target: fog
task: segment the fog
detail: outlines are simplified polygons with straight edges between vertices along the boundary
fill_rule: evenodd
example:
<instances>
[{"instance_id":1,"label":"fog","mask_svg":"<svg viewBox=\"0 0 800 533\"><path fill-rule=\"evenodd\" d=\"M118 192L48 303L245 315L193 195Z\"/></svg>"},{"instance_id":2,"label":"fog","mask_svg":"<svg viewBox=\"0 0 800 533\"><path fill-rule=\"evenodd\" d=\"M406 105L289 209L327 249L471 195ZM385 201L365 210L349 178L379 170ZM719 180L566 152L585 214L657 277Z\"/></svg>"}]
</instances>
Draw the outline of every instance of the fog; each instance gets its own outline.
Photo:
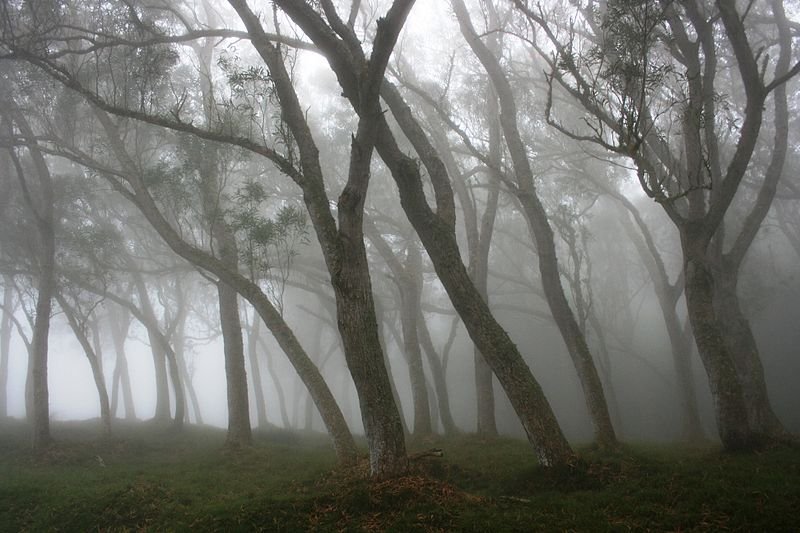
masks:
<instances>
[{"instance_id":1,"label":"fog","mask_svg":"<svg viewBox=\"0 0 800 533\"><path fill-rule=\"evenodd\" d=\"M227 427L230 440L247 445L251 429L329 432L339 453L346 455L351 433L365 436L374 472L405 456L404 438L459 432L528 438L544 465L568 461L570 446L581 443L715 441L732 450L800 431L800 234L798 95L789 22L760 5L758 21L711 17L714 60L697 51L691 17L679 9L641 28L639 6L610 2L603 12L548 4L536 14L519 2L455 1L390 8L391 1L338 2L251 11L246 3L188 2L172 10L110 2L104 12L77 0L31 14L14 6L3 25L0 238L6 371L0 364L5 416L29 420L36 439L49 440L48 422L102 418L109 434L120 417ZM30 41L41 20L53 20L53 31ZM724 38L746 30L752 44ZM779 62L761 61L766 48ZM335 7L352 16L336 21Z\"/></svg>"}]
</instances>

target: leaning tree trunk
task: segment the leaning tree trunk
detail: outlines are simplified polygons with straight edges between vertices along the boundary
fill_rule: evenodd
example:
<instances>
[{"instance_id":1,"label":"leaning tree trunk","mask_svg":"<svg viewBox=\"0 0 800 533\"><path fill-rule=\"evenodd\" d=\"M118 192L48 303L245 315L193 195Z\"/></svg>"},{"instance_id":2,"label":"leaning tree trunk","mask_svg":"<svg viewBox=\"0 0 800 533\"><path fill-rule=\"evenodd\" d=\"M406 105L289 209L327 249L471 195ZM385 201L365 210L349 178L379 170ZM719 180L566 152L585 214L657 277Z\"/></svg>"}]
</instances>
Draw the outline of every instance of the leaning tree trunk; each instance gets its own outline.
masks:
<instances>
[{"instance_id":1,"label":"leaning tree trunk","mask_svg":"<svg viewBox=\"0 0 800 533\"><path fill-rule=\"evenodd\" d=\"M112 416L116 416L118 408L118 400L121 388L126 420L135 420L136 416L127 362L127 355L125 349L125 344L130 324L129 311L110 305L108 313L109 324L116 357L115 367L113 373L112 379L111 410Z\"/></svg>"},{"instance_id":2,"label":"leaning tree trunk","mask_svg":"<svg viewBox=\"0 0 800 533\"><path fill-rule=\"evenodd\" d=\"M406 459L404 433L397 406L392 396L388 373L384 364L384 355L380 342L366 255L363 239L344 241L343 246L346 250L332 280L336 297L338 327L341 335L348 367L358 392L360 409L370 452L371 471L375 474L390 473L405 469Z\"/></svg>"},{"instance_id":3,"label":"leaning tree trunk","mask_svg":"<svg viewBox=\"0 0 800 533\"><path fill-rule=\"evenodd\" d=\"M520 203L533 240L537 247L541 280L547 302L577 372L584 393L586 405L594 427L596 441L602 447L614 447L617 442L601 381L584 336L566 297L561 283L553 232L535 186L528 154L517 124L517 109L515 96L510 83L501 66L497 49L493 50L483 42L474 29L462 0L453 0L452 4L462 33L470 47L485 69L497 94L500 109L499 120L513 167L517 185L514 191Z\"/></svg>"},{"instance_id":4,"label":"leaning tree trunk","mask_svg":"<svg viewBox=\"0 0 800 533\"><path fill-rule=\"evenodd\" d=\"M370 220L366 224L366 232L370 240L383 258L391 272L399 293L400 305L400 318L402 338L398 337L398 345L403 351L409 372L414 415L413 424L413 435L424 436L432 432L430 404L423 365L417 319L420 307L423 284L421 269L421 253L413 240L409 240L406 261L404 265ZM386 355L386 348L382 333L383 314L377 301L375 305L382 350ZM393 395L402 417L402 409L397 393L393 389ZM387 361L386 365L392 385L390 366Z\"/></svg>"},{"instance_id":5,"label":"leaning tree trunk","mask_svg":"<svg viewBox=\"0 0 800 533\"><path fill-rule=\"evenodd\" d=\"M691 364L691 336L682 326L677 312L676 305L684 289L678 282L670 284L665 266L649 230L637 208L627 198L615 191L610 194L628 210L641 234L637 234L627 221L622 222L624 228L653 280L656 295L664 320L669 340L677 382L682 419L682 439L689 441L700 441L705 439L699 411Z\"/></svg>"},{"instance_id":6,"label":"leaning tree trunk","mask_svg":"<svg viewBox=\"0 0 800 533\"><path fill-rule=\"evenodd\" d=\"M455 216L452 194L444 167L408 107L394 88L384 85L383 95L399 124L422 158L434 183L438 207L436 213L430 208L417 162L404 154L397 144L394 135L386 122L382 122L376 143L379 154L389 168L398 187L403 209L419 236L434 265L435 270L472 339L488 362L507 394L542 465L549 466L568 464L572 462L574 455L541 388L517 348L495 318L475 286L462 261L456 238L454 222Z\"/></svg>"},{"instance_id":7,"label":"leaning tree trunk","mask_svg":"<svg viewBox=\"0 0 800 533\"><path fill-rule=\"evenodd\" d=\"M418 283L419 279L414 273L421 270L421 258L420 253L414 242L408 244L408 256L404 271L404 276L398 281L401 307L400 314L404 348L409 368L414 413L413 434L418 437L423 437L432 433L430 405L423 366L418 330L417 317L420 308L422 285Z\"/></svg>"},{"instance_id":8,"label":"leaning tree trunk","mask_svg":"<svg viewBox=\"0 0 800 533\"><path fill-rule=\"evenodd\" d=\"M586 404L594 427L596 442L602 447L613 447L617 442L601 381L583 333L567 300L561 283L553 233L542 205L534 192L524 193L520 191L518 197L525 213L532 236L537 245L542 286L549 307L570 355L582 387Z\"/></svg>"},{"instance_id":9,"label":"leaning tree trunk","mask_svg":"<svg viewBox=\"0 0 800 533\"><path fill-rule=\"evenodd\" d=\"M163 216L146 186L136 164L131 158L122 142L118 128L103 111L95 108L95 113L108 137L111 148L122 168L121 177L132 189L117 187L119 183L109 180L116 190L135 205L170 248L176 253L194 265L209 271L236 289L240 295L252 304L287 356L312 395L333 442L339 461L345 465L355 461L357 453L354 441L339 407L329 388L316 367L310 360L289 327L258 285L238 272L230 269L216 257L186 242L175 230ZM88 166L92 166L93 161L87 161Z\"/></svg>"},{"instance_id":10,"label":"leaning tree trunk","mask_svg":"<svg viewBox=\"0 0 800 533\"><path fill-rule=\"evenodd\" d=\"M260 336L258 340L264 350L267 366L267 370L274 386L276 395L278 399L278 407L283 427L288 429L292 427L288 414L286 396L282 382L275 366L274 355L269 348L264 337ZM300 376L304 384L308 387L308 383ZM311 363L314 363L312 359Z\"/></svg>"},{"instance_id":11,"label":"leaning tree trunk","mask_svg":"<svg viewBox=\"0 0 800 533\"><path fill-rule=\"evenodd\" d=\"M453 419L450 405L450 401L445 373L442 362L433 344L428 326L421 308L418 312L418 328L421 346L426 355L432 377L438 405L438 411L442 426L446 435L453 435L458 433L458 429Z\"/></svg>"},{"instance_id":12,"label":"leaning tree trunk","mask_svg":"<svg viewBox=\"0 0 800 533\"><path fill-rule=\"evenodd\" d=\"M178 321L174 328L171 336L172 350L175 361L176 375L179 376L179 383L174 383L174 387L182 387L183 407L185 421L189 423L189 411L184 398L189 397L194 415L196 423L202 425L203 420L196 391L186 362L186 338L185 329L187 316L185 312L179 312ZM183 293L179 293L180 305L185 305L182 294ZM181 291L180 286L175 289Z\"/></svg>"},{"instance_id":13,"label":"leaning tree trunk","mask_svg":"<svg viewBox=\"0 0 800 533\"><path fill-rule=\"evenodd\" d=\"M92 346L92 344L84 328L81 324L78 319L76 310L69 304L60 292L56 292L54 296L64 313L72 330L80 344L86 356L91 368L93 377L99 398L100 410L100 416L102 424L104 436L110 437L112 433L111 412L109 398L101 365L99 354Z\"/></svg>"},{"instance_id":14,"label":"leaning tree trunk","mask_svg":"<svg viewBox=\"0 0 800 533\"><path fill-rule=\"evenodd\" d=\"M468 260L468 270L480 294L488 303L488 260L499 198L499 181L496 176L490 176L489 191L485 208L479 222L477 209L472 196L466 185L467 181L454 157L445 132L440 128L432 127L431 132L433 142L447 171L452 177L452 186L461 206L464 220L463 224L466 237ZM493 372L476 345L473 350L474 371L476 394L476 418L478 434L485 436L497 436L497 430ZM487 118L492 124L489 132L490 156L493 164L499 160L499 140L496 124L496 100L493 92L490 87L490 98L487 102ZM439 121L436 115L428 111L426 115L427 122L436 125Z\"/></svg>"},{"instance_id":15,"label":"leaning tree trunk","mask_svg":"<svg viewBox=\"0 0 800 533\"><path fill-rule=\"evenodd\" d=\"M156 383L156 405L153 420L160 422L167 422L171 421L169 386L169 380L167 372L167 361L164 348L149 326L147 331L153 359ZM147 323L157 327L158 322L143 276L138 270L132 259L128 258L128 262L139 299L139 307Z\"/></svg>"},{"instance_id":16,"label":"leaning tree trunk","mask_svg":"<svg viewBox=\"0 0 800 533\"><path fill-rule=\"evenodd\" d=\"M115 347L116 361L112 376L111 409L112 416L116 416L119 408L119 403L120 389L122 389L123 405L126 420L135 420L136 416L132 401L132 390L130 386L130 379L125 352L119 352Z\"/></svg>"}]
</instances>

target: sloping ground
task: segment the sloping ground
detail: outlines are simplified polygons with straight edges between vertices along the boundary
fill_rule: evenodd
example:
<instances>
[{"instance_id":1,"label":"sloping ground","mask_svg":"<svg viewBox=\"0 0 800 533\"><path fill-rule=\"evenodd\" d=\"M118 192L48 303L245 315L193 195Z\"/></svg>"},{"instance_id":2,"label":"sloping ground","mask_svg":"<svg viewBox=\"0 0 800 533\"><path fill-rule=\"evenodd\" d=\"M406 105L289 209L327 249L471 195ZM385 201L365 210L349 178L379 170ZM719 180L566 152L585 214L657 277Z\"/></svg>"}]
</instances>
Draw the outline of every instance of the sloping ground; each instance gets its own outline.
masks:
<instances>
[{"instance_id":1,"label":"sloping ground","mask_svg":"<svg viewBox=\"0 0 800 533\"><path fill-rule=\"evenodd\" d=\"M685 448L674 446L631 445L610 456L584 449L581 463L566 471L548 471L537 467L526 443L507 439L484 441L469 436L419 443L415 449L442 447L445 457L417 459L406 476L391 479L369 480L365 463L347 471L335 469L333 454L325 437L276 430L258 434L254 448L233 452L223 451L224 433L212 428L189 428L180 435L150 424L117 425L115 439L105 442L94 437L100 433L95 422L60 424L53 427L58 444L42 455L27 451L27 428L19 422L0 423L0 531L481 531L800 531L800 448L771 449L755 455L725 455L713 447Z\"/></svg>"}]
</instances>

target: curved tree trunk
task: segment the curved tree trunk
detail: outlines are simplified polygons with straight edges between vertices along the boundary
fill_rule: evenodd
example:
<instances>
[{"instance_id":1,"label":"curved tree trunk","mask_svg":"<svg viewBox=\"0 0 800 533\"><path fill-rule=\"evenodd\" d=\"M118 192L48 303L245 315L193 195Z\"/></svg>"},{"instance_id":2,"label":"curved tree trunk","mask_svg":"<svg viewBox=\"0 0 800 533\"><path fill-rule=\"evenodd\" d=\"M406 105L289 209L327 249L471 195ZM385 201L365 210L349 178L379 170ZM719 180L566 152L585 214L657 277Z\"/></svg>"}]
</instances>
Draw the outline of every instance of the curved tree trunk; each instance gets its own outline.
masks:
<instances>
[{"instance_id":1,"label":"curved tree trunk","mask_svg":"<svg viewBox=\"0 0 800 533\"><path fill-rule=\"evenodd\" d=\"M426 355L432 377L438 405L438 412L444 431L446 435L453 435L458 433L458 429L453 419L450 405L450 401L445 373L442 362L433 344L428 326L421 308L418 313L418 328L421 345Z\"/></svg>"},{"instance_id":2,"label":"curved tree trunk","mask_svg":"<svg viewBox=\"0 0 800 533\"><path fill-rule=\"evenodd\" d=\"M402 129L422 158L434 184L438 208L435 213L431 210L422 184L419 165L400 149L388 124L383 120L376 143L378 153L389 168L398 187L404 211L417 232L434 265L436 272L473 341L484 356L506 392L521 422L541 464L547 466L570 464L574 455L539 384L535 379L516 346L494 317L477 289L461 259L454 229L455 214L451 190L444 167L405 103L395 89L385 84L382 94Z\"/></svg>"},{"instance_id":3,"label":"curved tree trunk","mask_svg":"<svg viewBox=\"0 0 800 533\"><path fill-rule=\"evenodd\" d=\"M153 420L160 422L167 422L171 421L169 386L169 380L167 372L167 364L165 352L161 343L151 328L147 327L148 338L153 357L156 383L156 405ZM157 327L158 322L143 276L137 269L132 259L128 258L128 263L137 292L139 301L139 307L146 322Z\"/></svg>"},{"instance_id":4,"label":"curved tree trunk","mask_svg":"<svg viewBox=\"0 0 800 533\"><path fill-rule=\"evenodd\" d=\"M185 352L186 345L185 330L187 315L184 308L179 310L177 318L177 323L172 325L171 342L172 350L175 359L176 375L179 376L179 383L173 383L177 387L182 387L182 411L186 414L182 417L188 424L189 420L189 414L185 399L188 395L197 424L203 424L203 420L198 398L187 367ZM180 284L180 280L176 278L176 290L178 293L179 306L186 306ZM178 410L178 406L176 401L176 413Z\"/></svg>"},{"instance_id":5,"label":"curved tree trunk","mask_svg":"<svg viewBox=\"0 0 800 533\"><path fill-rule=\"evenodd\" d=\"M116 306L110 306L109 313L109 323L116 355L116 363L112 383L111 414L115 415L117 411L117 399L121 388L126 420L136 420L136 415L125 349L125 343L130 322L129 311L122 309L118 311Z\"/></svg>"},{"instance_id":6,"label":"curved tree trunk","mask_svg":"<svg viewBox=\"0 0 800 533\"><path fill-rule=\"evenodd\" d=\"M398 345L403 350L409 371L414 416L413 421L413 435L424 436L432 432L430 404L423 367L417 319L421 304L422 282L421 267L421 255L413 240L408 240L406 261L404 265L374 226L371 221L366 221L365 231L371 241L389 267L398 290L400 302L400 320L403 339L398 338ZM382 333L383 314L378 303L375 302L376 312L382 349L386 355L386 348ZM392 391L399 411L403 412L396 390ZM391 379L391 370L387 360L386 365L393 388L395 383Z\"/></svg>"},{"instance_id":7,"label":"curved tree trunk","mask_svg":"<svg viewBox=\"0 0 800 533\"><path fill-rule=\"evenodd\" d=\"M476 56L481 62L494 86L500 106L499 120L512 162L518 186L514 192L519 200L533 240L537 247L541 279L546 299L569 353L583 389L586 403L594 428L596 442L602 447L614 447L617 442L601 382L584 336L570 307L561 283L553 233L545 210L537 194L527 153L517 125L517 111L515 99L511 86L501 67L496 53L483 43L473 27L462 0L452 0L461 31Z\"/></svg>"},{"instance_id":8,"label":"curved tree trunk","mask_svg":"<svg viewBox=\"0 0 800 533\"><path fill-rule=\"evenodd\" d=\"M239 294L251 304L272 333L312 395L328 431L332 438L339 462L351 464L356 458L355 444L338 405L316 366L312 363L289 327L257 284L229 268L215 257L192 246L182 239L162 215L143 183L121 142L116 126L99 110L97 116L109 136L112 148L127 173L125 178L135 192L131 193L120 192L135 204L156 231L173 251L194 265L208 270L235 287Z\"/></svg>"},{"instance_id":9,"label":"curved tree trunk","mask_svg":"<svg viewBox=\"0 0 800 533\"><path fill-rule=\"evenodd\" d=\"M278 404L281 420L284 427L288 429L292 427L288 414L287 407L286 397L280 376L278 374L275 367L274 356L270 351L263 337L259 337L259 341L264 349L268 372L275 388L276 394L278 398Z\"/></svg>"},{"instance_id":10,"label":"curved tree trunk","mask_svg":"<svg viewBox=\"0 0 800 533\"><path fill-rule=\"evenodd\" d=\"M85 320L83 326L79 321L76 310L69 304L60 292L56 292L54 296L65 315L72 330L84 351L91 368L93 377L99 398L100 410L100 416L105 437L110 437L112 433L111 412L109 398L102 369L100 362L99 353L94 349L90 340L85 330Z\"/></svg>"},{"instance_id":11,"label":"curved tree trunk","mask_svg":"<svg viewBox=\"0 0 800 533\"><path fill-rule=\"evenodd\" d=\"M488 259L499 197L499 180L489 168L489 192L485 208L479 222L478 210L473 198L466 186L466 179L455 159L445 133L434 125L431 130L432 140L448 173L452 176L452 186L463 212L468 258L468 270L479 292L488 304ZM476 345L473 352L476 398L476 418L478 434L491 437L498 434L496 420L495 398L492 371ZM490 123L489 140L491 161L496 164L500 157L500 141L497 125L497 112L496 95L490 86L487 104L487 119ZM439 124L439 118L429 111L426 118L431 125Z\"/></svg>"},{"instance_id":12,"label":"curved tree trunk","mask_svg":"<svg viewBox=\"0 0 800 533\"><path fill-rule=\"evenodd\" d=\"M656 295L668 335L678 388L682 419L682 439L688 441L702 441L705 437L700 417L691 365L691 336L682 326L676 308L679 298L683 291L683 287L680 281L673 284L669 282L664 263L648 228L637 209L627 198L616 192L611 192L612 196L628 210L640 232L641 236L635 233L628 223L622 222L623 227L634 245L653 282Z\"/></svg>"}]
</instances>

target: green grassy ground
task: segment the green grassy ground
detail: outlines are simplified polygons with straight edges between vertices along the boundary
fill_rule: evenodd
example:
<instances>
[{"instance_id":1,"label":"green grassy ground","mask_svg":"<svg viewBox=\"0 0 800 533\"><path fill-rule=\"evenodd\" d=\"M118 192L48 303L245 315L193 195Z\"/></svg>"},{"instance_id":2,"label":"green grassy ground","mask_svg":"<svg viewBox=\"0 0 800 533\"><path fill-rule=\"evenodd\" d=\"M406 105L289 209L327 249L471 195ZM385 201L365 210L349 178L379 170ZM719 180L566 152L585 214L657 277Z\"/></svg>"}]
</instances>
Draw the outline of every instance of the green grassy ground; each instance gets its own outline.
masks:
<instances>
[{"instance_id":1,"label":"green grassy ground","mask_svg":"<svg viewBox=\"0 0 800 533\"><path fill-rule=\"evenodd\" d=\"M366 479L366 466L347 471L336 469L332 452L325 437L276 431L257 435L254 448L232 452L223 450L224 433L213 429L189 428L180 436L147 424L118 425L113 441L95 439L100 430L89 422L54 425L58 445L42 455L27 450L27 428L19 422L0 423L0 531L479 531L800 531L800 448L780 448L749 455L723 455L715 447L689 448L674 446L631 445L610 456L583 449L580 464L574 469L553 472L538 468L526 443L508 439L485 441L469 436L411 444L417 450L435 446L444 449L445 457L419 459L405 477L379 481Z\"/></svg>"}]
</instances>

